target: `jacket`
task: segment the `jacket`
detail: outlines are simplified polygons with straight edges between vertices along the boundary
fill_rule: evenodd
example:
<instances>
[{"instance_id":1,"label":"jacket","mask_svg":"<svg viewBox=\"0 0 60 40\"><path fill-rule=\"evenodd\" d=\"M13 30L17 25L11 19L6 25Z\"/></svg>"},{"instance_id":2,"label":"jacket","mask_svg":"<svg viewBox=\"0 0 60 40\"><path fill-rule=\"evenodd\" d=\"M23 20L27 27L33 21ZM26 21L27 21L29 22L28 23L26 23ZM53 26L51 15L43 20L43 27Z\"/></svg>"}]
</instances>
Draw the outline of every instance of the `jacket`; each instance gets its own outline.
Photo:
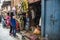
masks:
<instances>
[{"instance_id":1,"label":"jacket","mask_svg":"<svg viewBox=\"0 0 60 40\"><path fill-rule=\"evenodd\" d=\"M12 27L16 27L16 20L12 18L11 19L11 25Z\"/></svg>"}]
</instances>

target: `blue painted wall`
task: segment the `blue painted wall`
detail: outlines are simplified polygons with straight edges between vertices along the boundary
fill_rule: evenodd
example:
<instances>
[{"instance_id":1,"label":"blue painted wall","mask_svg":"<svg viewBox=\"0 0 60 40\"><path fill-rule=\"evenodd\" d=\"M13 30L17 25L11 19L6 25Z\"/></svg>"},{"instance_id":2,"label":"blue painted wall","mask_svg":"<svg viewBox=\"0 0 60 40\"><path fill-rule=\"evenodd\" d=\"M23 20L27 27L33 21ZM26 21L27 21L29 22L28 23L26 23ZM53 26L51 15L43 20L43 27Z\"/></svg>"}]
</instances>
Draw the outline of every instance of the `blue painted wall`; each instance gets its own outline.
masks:
<instances>
[{"instance_id":1,"label":"blue painted wall","mask_svg":"<svg viewBox=\"0 0 60 40\"><path fill-rule=\"evenodd\" d=\"M46 34L48 36L49 40L60 40L60 0L40 0L42 1L41 5L43 6L41 6L42 8L41 12L42 10L42 28L41 26L42 33L41 31L42 35L42 36L46 37Z\"/></svg>"}]
</instances>

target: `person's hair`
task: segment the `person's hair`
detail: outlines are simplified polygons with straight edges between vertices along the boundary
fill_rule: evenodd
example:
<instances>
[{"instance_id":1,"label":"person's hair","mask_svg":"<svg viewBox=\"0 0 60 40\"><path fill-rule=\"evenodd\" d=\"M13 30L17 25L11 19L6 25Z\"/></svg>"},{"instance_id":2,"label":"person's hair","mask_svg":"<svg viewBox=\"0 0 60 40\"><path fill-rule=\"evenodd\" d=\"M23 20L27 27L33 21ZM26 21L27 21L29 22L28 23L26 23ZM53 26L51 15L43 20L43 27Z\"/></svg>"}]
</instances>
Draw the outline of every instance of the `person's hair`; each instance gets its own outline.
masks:
<instances>
[{"instance_id":1,"label":"person's hair","mask_svg":"<svg viewBox=\"0 0 60 40\"><path fill-rule=\"evenodd\" d=\"M9 12L6 14L9 15Z\"/></svg>"},{"instance_id":2,"label":"person's hair","mask_svg":"<svg viewBox=\"0 0 60 40\"><path fill-rule=\"evenodd\" d=\"M14 16L13 11L12 13L11 11L10 16Z\"/></svg>"}]
</instances>

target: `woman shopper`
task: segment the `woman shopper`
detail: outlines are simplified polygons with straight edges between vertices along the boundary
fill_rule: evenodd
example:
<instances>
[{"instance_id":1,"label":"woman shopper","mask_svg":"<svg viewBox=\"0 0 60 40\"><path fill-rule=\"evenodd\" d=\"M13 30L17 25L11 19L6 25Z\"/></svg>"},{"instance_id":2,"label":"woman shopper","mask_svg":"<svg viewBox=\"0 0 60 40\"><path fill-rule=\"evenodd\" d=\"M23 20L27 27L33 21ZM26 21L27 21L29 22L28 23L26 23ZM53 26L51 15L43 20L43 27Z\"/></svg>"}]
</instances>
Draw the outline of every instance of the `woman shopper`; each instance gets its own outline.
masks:
<instances>
[{"instance_id":1,"label":"woman shopper","mask_svg":"<svg viewBox=\"0 0 60 40\"><path fill-rule=\"evenodd\" d=\"M6 25L8 29L10 26L10 17L9 13L7 13L6 20Z\"/></svg>"},{"instance_id":2,"label":"woman shopper","mask_svg":"<svg viewBox=\"0 0 60 40\"><path fill-rule=\"evenodd\" d=\"M1 22L4 29L6 27L6 23L4 18L2 14L2 16L1 21L3 22Z\"/></svg>"}]
</instances>

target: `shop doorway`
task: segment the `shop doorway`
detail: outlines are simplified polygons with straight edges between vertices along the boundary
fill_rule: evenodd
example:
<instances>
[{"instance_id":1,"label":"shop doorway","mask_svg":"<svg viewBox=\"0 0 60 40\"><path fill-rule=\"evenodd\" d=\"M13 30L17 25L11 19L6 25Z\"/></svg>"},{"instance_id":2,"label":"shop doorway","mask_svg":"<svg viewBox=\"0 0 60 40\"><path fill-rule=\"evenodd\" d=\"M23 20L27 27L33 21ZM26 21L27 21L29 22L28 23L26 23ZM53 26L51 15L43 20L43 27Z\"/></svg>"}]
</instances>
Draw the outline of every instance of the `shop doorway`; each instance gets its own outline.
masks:
<instances>
[{"instance_id":1,"label":"shop doorway","mask_svg":"<svg viewBox=\"0 0 60 40\"><path fill-rule=\"evenodd\" d=\"M30 15L34 26L35 25L41 26L41 20L40 22L41 16L41 1L40 1L33 3L29 5Z\"/></svg>"}]
</instances>

